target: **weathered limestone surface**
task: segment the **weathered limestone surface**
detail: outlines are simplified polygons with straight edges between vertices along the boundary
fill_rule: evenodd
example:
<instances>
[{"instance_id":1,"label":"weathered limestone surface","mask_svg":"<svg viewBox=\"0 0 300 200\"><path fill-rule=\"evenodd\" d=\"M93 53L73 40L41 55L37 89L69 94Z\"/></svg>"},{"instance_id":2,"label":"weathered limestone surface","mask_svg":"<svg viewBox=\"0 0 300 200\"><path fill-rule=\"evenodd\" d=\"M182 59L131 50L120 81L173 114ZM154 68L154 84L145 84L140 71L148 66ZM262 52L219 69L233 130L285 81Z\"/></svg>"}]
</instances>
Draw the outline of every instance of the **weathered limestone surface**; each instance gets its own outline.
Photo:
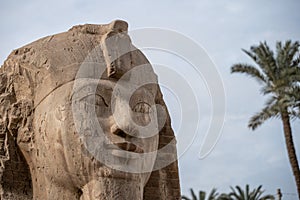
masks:
<instances>
[{"instance_id":1,"label":"weathered limestone surface","mask_svg":"<svg viewBox=\"0 0 300 200\"><path fill-rule=\"evenodd\" d=\"M106 25L94 25L90 24L75 26L66 32L46 37L13 51L9 56L0 69L0 199L8 200L27 199L45 200L72 199L84 200L95 199L159 199L180 199L180 190L177 163L176 159L168 163L168 158L176 158L176 143L172 129L169 115L160 90L157 84L157 79L149 62L141 52L133 46L127 32L127 22L118 20ZM158 127L159 133L148 138L141 137L141 131L136 130L132 125L132 121L141 126L147 126L152 120L154 114L158 124L162 122L162 127ZM118 84L125 90L135 85L139 85L128 100L123 95L114 95L113 91ZM105 143L95 130L95 122L88 117L91 109L96 113L96 119L109 143ZM128 171L113 167L102 162L104 158L112 158L116 165L122 165ZM153 114L151 106L157 104L161 105L167 114L164 118L159 111ZM75 83L77 79L86 86L79 92L74 92ZM125 73L142 65L146 66L136 74L132 73L125 77ZM143 159L136 159L132 157L154 151L151 157ZM145 85L140 84L149 77L154 77L154 83ZM151 127L144 132L150 133L158 131L155 127ZM97 75L98 69L104 69L101 73ZM141 170L132 174L132 169ZM83 69L83 73L78 75L79 69ZM84 110L78 113L75 108ZM107 153L109 157L101 157ZM113 117L113 111L118 114ZM157 151L167 146L165 150ZM91 90L94 94L88 95Z\"/></svg>"}]
</instances>

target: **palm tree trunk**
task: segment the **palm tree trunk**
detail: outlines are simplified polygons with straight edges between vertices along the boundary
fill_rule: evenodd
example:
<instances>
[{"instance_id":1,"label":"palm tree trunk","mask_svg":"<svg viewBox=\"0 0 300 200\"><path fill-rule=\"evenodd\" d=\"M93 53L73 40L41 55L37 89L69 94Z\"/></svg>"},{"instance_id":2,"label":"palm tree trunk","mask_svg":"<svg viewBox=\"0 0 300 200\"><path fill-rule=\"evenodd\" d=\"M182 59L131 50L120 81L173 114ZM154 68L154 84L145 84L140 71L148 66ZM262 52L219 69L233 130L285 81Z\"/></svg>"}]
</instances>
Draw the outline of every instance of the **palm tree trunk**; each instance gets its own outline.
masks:
<instances>
[{"instance_id":1,"label":"palm tree trunk","mask_svg":"<svg viewBox=\"0 0 300 200\"><path fill-rule=\"evenodd\" d=\"M289 159L292 169L296 184L297 188L298 196L299 200L300 200L300 173L299 166L294 145L291 128L289 115L288 115L287 111L281 113L282 122L283 122L284 133L286 145L287 150Z\"/></svg>"}]
</instances>

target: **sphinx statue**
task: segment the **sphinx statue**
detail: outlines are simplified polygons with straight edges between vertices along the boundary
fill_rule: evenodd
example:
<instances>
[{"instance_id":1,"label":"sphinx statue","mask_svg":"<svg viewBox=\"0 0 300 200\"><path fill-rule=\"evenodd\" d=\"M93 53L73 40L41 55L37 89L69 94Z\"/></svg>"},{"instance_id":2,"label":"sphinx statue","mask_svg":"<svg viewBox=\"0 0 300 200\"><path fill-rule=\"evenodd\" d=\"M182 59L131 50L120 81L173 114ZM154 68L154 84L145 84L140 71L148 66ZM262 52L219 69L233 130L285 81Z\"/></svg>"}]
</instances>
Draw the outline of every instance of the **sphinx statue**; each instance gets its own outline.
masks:
<instances>
[{"instance_id":1,"label":"sphinx statue","mask_svg":"<svg viewBox=\"0 0 300 200\"><path fill-rule=\"evenodd\" d=\"M5 61L0 70L0 199L9 200L56 200L60 199L101 200L135 199L139 200L166 199L180 199L180 190L175 136L171 127L171 121L155 74L150 63L140 50L133 45L127 32L128 26L125 21L117 20L101 26L90 24L74 26L68 31L43 38L13 51Z\"/></svg>"}]
</instances>

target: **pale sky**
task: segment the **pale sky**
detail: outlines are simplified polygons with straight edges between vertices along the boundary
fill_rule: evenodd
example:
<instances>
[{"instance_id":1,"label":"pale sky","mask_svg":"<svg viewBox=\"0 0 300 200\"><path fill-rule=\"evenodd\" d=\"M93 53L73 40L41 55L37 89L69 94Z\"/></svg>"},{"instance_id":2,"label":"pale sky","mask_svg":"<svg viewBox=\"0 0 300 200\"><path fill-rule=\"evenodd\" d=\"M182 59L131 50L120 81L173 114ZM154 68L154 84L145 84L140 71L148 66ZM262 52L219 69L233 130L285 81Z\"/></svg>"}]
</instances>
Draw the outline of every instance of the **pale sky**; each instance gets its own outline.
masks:
<instances>
[{"instance_id":1,"label":"pale sky","mask_svg":"<svg viewBox=\"0 0 300 200\"><path fill-rule=\"evenodd\" d=\"M180 177L182 194L189 195L189 189L210 191L214 187L221 192L227 192L230 186L239 185L243 187L248 183L252 187L263 186L267 193L275 194L277 188L281 188L285 200L296 199L296 190L291 168L288 161L283 135L281 121L276 119L267 122L253 133L247 127L248 119L263 107L265 98L260 95L258 84L249 78L238 74L230 75L230 65L239 62L252 62L241 50L241 48L247 49L261 41L267 41L273 50L276 41L284 41L288 39L300 40L300 30L299 26L300 16L300 0L213 0L201 0L179 1L175 0L155 1L138 0L122 1L90 1L80 0L74 1L68 0L62 1L58 0L46 1L35 0L21 1L11 0L0 2L0 15L1 37L0 59L1 65L12 50L45 36L66 31L74 25L89 23L101 24L110 22L115 19L122 19L128 22L130 30L151 27L173 30L190 38L204 48L216 66L221 76L224 85L226 97L226 118L220 139L211 153L201 161L198 156L200 149L209 121L209 93L200 85L205 85L202 79L197 80L191 77L194 87L200 90L197 94L201 118L200 124L196 139L188 150L179 158ZM181 62L166 53L144 51L151 62L165 62L176 67ZM178 130L180 118L176 102L166 91L165 99L169 107L174 129ZM300 133L299 119L293 122L294 141L298 155L300 161ZM164 79L158 74L160 79Z\"/></svg>"}]
</instances>

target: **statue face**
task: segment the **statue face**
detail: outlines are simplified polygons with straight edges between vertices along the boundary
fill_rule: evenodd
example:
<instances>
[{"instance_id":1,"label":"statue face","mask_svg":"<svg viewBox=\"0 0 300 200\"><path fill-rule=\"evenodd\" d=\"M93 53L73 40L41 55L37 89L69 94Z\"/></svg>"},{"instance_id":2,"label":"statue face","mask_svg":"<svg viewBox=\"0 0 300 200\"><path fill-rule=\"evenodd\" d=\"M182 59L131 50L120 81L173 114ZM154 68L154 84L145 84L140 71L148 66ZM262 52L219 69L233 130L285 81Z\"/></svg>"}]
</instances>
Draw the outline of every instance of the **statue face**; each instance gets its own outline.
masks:
<instances>
[{"instance_id":1,"label":"statue face","mask_svg":"<svg viewBox=\"0 0 300 200\"><path fill-rule=\"evenodd\" d=\"M35 109L34 123L36 147L36 152L37 156L35 162L37 166L42 169L47 169L46 176L52 180L65 185L66 180L71 180L71 183L77 186L83 185L91 178L112 177L138 180L145 184L148 178L155 161L158 144L158 128L152 124L157 122L157 114L153 106L155 103L155 97L158 86L154 84L133 88L129 80L122 83L117 83L111 80L83 80L81 86L74 89L74 82L67 83L56 89L47 96Z\"/></svg>"}]
</instances>

